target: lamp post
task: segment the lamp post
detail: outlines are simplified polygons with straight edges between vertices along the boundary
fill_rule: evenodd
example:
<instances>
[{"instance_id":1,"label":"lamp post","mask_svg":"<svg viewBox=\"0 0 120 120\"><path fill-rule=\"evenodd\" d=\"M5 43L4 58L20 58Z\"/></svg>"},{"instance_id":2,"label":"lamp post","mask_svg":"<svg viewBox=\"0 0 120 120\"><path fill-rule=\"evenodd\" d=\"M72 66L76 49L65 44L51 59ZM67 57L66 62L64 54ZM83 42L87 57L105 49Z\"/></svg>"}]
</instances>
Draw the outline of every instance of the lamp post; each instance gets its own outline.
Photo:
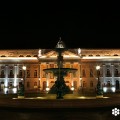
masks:
<instances>
[{"instance_id":1,"label":"lamp post","mask_svg":"<svg viewBox=\"0 0 120 120\"><path fill-rule=\"evenodd\" d=\"M82 92L82 81L81 68L82 62L81 61L82 57L81 50L79 47L77 51L78 53L79 58L80 57L79 65L80 63L80 89Z\"/></svg>"},{"instance_id":2,"label":"lamp post","mask_svg":"<svg viewBox=\"0 0 120 120\"><path fill-rule=\"evenodd\" d=\"M18 91L18 98L24 98L25 96L24 97L25 93L24 95L25 91L25 86L26 74L26 66L23 66L22 68L24 72L23 79L23 84L22 82Z\"/></svg>"},{"instance_id":3,"label":"lamp post","mask_svg":"<svg viewBox=\"0 0 120 120\"><path fill-rule=\"evenodd\" d=\"M100 66L96 66L97 74L98 81L97 84L96 93L96 97L99 98L103 97L103 92L101 88L100 75Z\"/></svg>"},{"instance_id":4,"label":"lamp post","mask_svg":"<svg viewBox=\"0 0 120 120\"><path fill-rule=\"evenodd\" d=\"M26 74L26 66L23 66L22 68L24 72L24 77L23 82L25 88L25 86Z\"/></svg>"},{"instance_id":5,"label":"lamp post","mask_svg":"<svg viewBox=\"0 0 120 120\"><path fill-rule=\"evenodd\" d=\"M42 50L40 49L39 48L37 57L38 61L38 87L40 91L40 79L41 81L40 76L40 57L42 57Z\"/></svg>"}]
</instances>

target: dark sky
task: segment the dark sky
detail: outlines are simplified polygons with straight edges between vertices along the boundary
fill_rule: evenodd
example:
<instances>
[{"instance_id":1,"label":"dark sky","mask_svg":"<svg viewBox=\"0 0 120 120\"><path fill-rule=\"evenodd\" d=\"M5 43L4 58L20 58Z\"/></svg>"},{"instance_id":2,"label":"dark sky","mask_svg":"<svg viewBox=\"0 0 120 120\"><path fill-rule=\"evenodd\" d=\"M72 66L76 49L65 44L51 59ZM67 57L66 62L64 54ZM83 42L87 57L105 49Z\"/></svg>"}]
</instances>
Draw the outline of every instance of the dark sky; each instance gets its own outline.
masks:
<instances>
[{"instance_id":1,"label":"dark sky","mask_svg":"<svg viewBox=\"0 0 120 120\"><path fill-rule=\"evenodd\" d=\"M84 48L119 48L120 46L119 42L120 40L120 8L118 3L90 3L92 2L86 3L87 2L81 3L71 3L73 2L64 3L58 2L54 3L48 2L44 2L46 3L32 4L33 3L23 4L9 5L1 8L0 17L0 49L16 49L27 48L31 49L38 48L54 48L59 39L60 36L65 43L67 48L79 48L77 47Z\"/></svg>"}]
</instances>

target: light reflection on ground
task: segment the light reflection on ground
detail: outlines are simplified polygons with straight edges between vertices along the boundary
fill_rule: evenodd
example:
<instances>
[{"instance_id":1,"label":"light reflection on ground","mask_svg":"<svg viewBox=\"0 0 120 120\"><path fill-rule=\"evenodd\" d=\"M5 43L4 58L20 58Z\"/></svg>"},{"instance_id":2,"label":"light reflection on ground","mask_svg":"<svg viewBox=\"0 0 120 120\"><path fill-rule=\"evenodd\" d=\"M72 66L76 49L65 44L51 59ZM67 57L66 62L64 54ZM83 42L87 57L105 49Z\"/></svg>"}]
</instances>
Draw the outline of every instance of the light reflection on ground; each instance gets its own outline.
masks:
<instances>
[{"instance_id":1,"label":"light reflection on ground","mask_svg":"<svg viewBox=\"0 0 120 120\"><path fill-rule=\"evenodd\" d=\"M17 98L12 98L15 99L57 99L53 96L48 96L50 97L31 97ZM80 96L76 97L66 97L63 99L97 99L99 98L93 97L89 97L83 96ZM102 97L99 99L105 99L110 97Z\"/></svg>"}]
</instances>

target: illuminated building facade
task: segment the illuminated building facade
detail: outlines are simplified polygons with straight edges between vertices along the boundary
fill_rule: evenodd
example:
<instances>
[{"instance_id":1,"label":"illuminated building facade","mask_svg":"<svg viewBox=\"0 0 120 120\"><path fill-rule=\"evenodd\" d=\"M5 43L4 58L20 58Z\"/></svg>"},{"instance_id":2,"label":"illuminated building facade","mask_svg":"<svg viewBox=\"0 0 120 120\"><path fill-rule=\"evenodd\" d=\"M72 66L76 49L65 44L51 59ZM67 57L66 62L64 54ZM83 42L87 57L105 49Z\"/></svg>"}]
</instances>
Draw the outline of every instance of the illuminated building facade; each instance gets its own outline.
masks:
<instances>
[{"instance_id":1,"label":"illuminated building facade","mask_svg":"<svg viewBox=\"0 0 120 120\"><path fill-rule=\"evenodd\" d=\"M58 67L56 62L57 56L56 52L51 49L15 49L13 50L0 50L0 92L3 93L7 93L7 91L10 93L16 93L19 88L20 83L24 81L25 79L25 90L28 91L36 91L40 90L42 92L47 92L52 86L55 82L56 78L54 77L52 73L47 73L49 74L44 73L43 69L48 68L54 68ZM100 67L100 73L99 78L101 82L101 88L102 88L104 92L115 92L120 90L120 49L67 49L69 50L63 52L63 57L64 61L63 66L65 68L77 68L78 70L74 74L68 73L68 74L65 78L66 84L76 93L80 91L88 92L94 92L96 89L97 79L97 75L96 66L99 65ZM26 67L25 73L22 68L24 64Z\"/></svg>"}]
</instances>

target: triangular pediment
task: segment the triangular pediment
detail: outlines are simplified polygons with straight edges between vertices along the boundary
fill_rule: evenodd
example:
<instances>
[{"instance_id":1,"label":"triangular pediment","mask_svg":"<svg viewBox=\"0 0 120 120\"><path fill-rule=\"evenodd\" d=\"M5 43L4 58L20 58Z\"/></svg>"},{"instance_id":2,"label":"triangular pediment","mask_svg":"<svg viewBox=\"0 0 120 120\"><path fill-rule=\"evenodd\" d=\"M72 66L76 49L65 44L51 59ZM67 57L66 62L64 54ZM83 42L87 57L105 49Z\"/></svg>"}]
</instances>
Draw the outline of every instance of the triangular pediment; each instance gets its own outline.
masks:
<instances>
[{"instance_id":1,"label":"triangular pediment","mask_svg":"<svg viewBox=\"0 0 120 120\"><path fill-rule=\"evenodd\" d=\"M78 57L77 53L72 52L72 51L67 50L62 53L63 57ZM45 53L44 56L48 58L49 56L49 58L52 57L57 57L57 52L53 50L50 51Z\"/></svg>"}]
</instances>

